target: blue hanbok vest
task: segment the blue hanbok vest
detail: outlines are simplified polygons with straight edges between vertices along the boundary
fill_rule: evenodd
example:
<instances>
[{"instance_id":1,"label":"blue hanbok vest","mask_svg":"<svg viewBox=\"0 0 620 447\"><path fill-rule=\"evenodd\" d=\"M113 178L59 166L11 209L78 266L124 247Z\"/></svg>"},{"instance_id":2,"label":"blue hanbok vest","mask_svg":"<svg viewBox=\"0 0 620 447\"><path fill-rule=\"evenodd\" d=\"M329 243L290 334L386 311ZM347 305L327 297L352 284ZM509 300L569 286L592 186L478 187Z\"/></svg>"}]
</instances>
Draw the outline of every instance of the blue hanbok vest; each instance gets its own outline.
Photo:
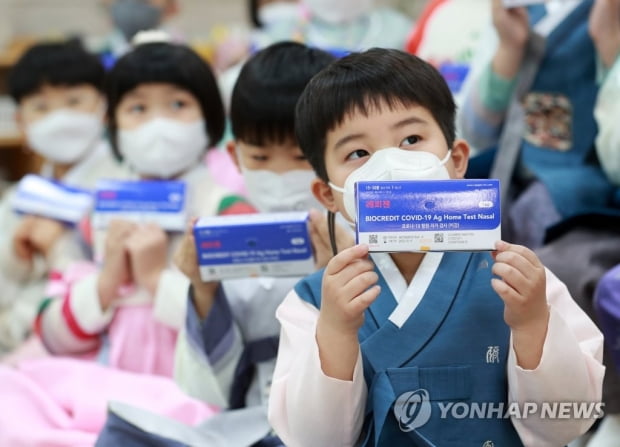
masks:
<instances>
[{"instance_id":1,"label":"blue hanbok vest","mask_svg":"<svg viewBox=\"0 0 620 447\"><path fill-rule=\"evenodd\" d=\"M596 52L588 30L588 18L593 1L585 0L546 38L546 52L530 91L564 95L569 99L572 110L572 146L565 151L538 146L524 139L521 154L522 164L545 184L561 216L567 217L610 205L613 188L598 164L594 144L597 132L597 126L593 115L598 89L596 81ZM540 9L531 9L531 15L535 21L540 14Z\"/></svg>"},{"instance_id":2,"label":"blue hanbok vest","mask_svg":"<svg viewBox=\"0 0 620 447\"><path fill-rule=\"evenodd\" d=\"M539 180L546 186L557 210L563 218L593 213L617 214L615 209L620 205L620 195L609 181L600 166L595 149L595 139L598 131L593 112L598 92L596 77L597 62L595 49L588 31L588 19L593 0L583 0L546 38L545 54L529 92L543 94L560 95L568 99L570 105L571 145L565 150L542 146L523 138L520 155L520 165L530 175ZM468 172L468 177L487 177L495 150L490 150L472 159L471 168ZM545 14L545 6L533 6L528 8L532 24L536 24Z\"/></svg>"},{"instance_id":3,"label":"blue hanbok vest","mask_svg":"<svg viewBox=\"0 0 620 447\"><path fill-rule=\"evenodd\" d=\"M490 286L492 260L489 253L445 253L440 265L419 305L400 329L387 318L398 304L377 268L382 293L366 312L364 325L359 332L365 381L368 387L368 397L361 446L473 447L490 446L523 446L510 420L506 417L508 392L506 367L509 350L510 331L503 318L504 303ZM300 282L295 289L300 298L320 308L322 270Z\"/></svg>"}]
</instances>

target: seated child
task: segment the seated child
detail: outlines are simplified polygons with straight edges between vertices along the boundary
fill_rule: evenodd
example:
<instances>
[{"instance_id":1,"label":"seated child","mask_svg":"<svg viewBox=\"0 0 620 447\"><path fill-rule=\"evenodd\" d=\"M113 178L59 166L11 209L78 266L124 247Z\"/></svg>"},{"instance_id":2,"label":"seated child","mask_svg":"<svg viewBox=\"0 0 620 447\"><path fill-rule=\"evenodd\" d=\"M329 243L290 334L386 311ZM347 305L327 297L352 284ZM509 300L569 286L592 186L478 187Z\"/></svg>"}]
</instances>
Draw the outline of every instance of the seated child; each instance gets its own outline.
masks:
<instances>
[{"instance_id":1,"label":"seated child","mask_svg":"<svg viewBox=\"0 0 620 447\"><path fill-rule=\"evenodd\" d=\"M180 272L169 265L169 257L181 235L167 234L156 224L141 225L120 219L112 222L105 234L104 262L101 268L70 285L67 296L60 300L52 299L42 306L38 325L43 342L53 354L75 354L102 348L103 333L110 339L108 362L122 369L168 375L172 374L172 363L176 332L182 325L185 312L185 292L190 281ZM188 183L188 215L215 215L235 205L234 198L212 181L207 169L201 162L207 148L221 138L224 126L224 114L221 100L214 77L208 65L186 46L159 42L141 44L121 59L109 73L106 84L109 129L114 150L137 178L156 180L176 179ZM134 311L141 306L147 315L147 328L155 321L162 337L153 347L136 342L136 335L147 336L145 331L136 331L135 322L124 328L117 315L129 309Z\"/></svg>"},{"instance_id":2,"label":"seated child","mask_svg":"<svg viewBox=\"0 0 620 447\"><path fill-rule=\"evenodd\" d=\"M363 244L344 249L329 261L326 268L300 281L276 311L282 330L269 404L269 420L285 444L297 446L337 445L393 446L563 445L588 429L597 414L583 417L572 413L566 418L546 418L538 410L521 419L508 412L509 404L552 402L589 402L595 405L600 399L604 369L601 364L602 334L573 301L564 286L527 248L497 240L495 252L371 253ZM432 66L418 58L395 50L374 49L339 60L313 78L299 100L296 112L296 128L300 146L318 174L312 190L325 207L354 219L346 210L355 208L353 191L347 187L372 170L389 174L397 159L400 179L439 178L464 178L470 147L454 135L455 104L446 82ZM447 410L457 403L464 406L491 404L506 409L467 417Z\"/></svg>"},{"instance_id":3,"label":"seated child","mask_svg":"<svg viewBox=\"0 0 620 447\"><path fill-rule=\"evenodd\" d=\"M76 41L35 44L19 59L11 71L8 81L9 92L17 104L17 120L27 148L41 157L43 163L39 175L76 187L91 188L99 178L121 176L121 170L104 139L103 115L105 110L105 101L102 93L104 70L97 58L89 53ZM0 204L0 281L3 285L0 291L0 357L17 347L25 338L29 332L45 287L47 275L50 271L63 269L70 263L84 258L88 255L81 247L76 232L60 222L40 216L15 214L12 205L15 189L7 192Z\"/></svg>"},{"instance_id":4,"label":"seated child","mask_svg":"<svg viewBox=\"0 0 620 447\"><path fill-rule=\"evenodd\" d=\"M392 8L381 6L374 0L342 0L335 2L324 0L304 0L303 4L307 7L309 17L302 32L306 44L329 50L340 51L359 51L374 47L379 47L404 49L412 27L413 19Z\"/></svg>"},{"instance_id":5,"label":"seated child","mask_svg":"<svg viewBox=\"0 0 620 447\"><path fill-rule=\"evenodd\" d=\"M181 240L181 234L167 233L154 223L140 224L120 219L112 222L106 231L103 266L91 265L89 273L70 278L70 271L65 272L66 291L42 304L37 324L42 341L51 353L59 356L19 364L16 369L0 368L0 393L5 396L0 413L0 445L33 445L41 436L44 445L72 445L67 439L81 439L81 445L91 444L104 423L108 400L113 399L148 407L187 423L205 418L213 412L208 405L190 399L174 386L172 375L177 332L183 325L189 280L171 264L170 254ZM201 162L206 150L222 136L225 118L222 103L215 79L208 65L189 47L162 42L152 42L140 45L120 59L108 75L106 82L109 130L114 149L137 178L157 180L176 179L186 182L189 215L211 215L231 210L238 201L212 181L207 169ZM66 357L69 353L95 356L98 363ZM24 414L28 414L28 430L21 425Z\"/></svg>"},{"instance_id":6,"label":"seated child","mask_svg":"<svg viewBox=\"0 0 620 447\"><path fill-rule=\"evenodd\" d=\"M175 257L177 265L191 280L185 329L180 335L176 354L175 379L189 394L211 404L232 410L261 407L265 410L244 418L237 431L262 424L264 431L245 445L253 444L269 433L266 411L270 382L274 367L280 327L275 317L275 310L300 277L276 278L271 277L230 279L219 282L203 282L199 275L193 228L191 224ZM285 42L273 45L257 53L244 65L234 89L231 108L232 129L236 140L228 142L227 149L241 171L247 186L250 203L261 213L284 211L307 210L321 205L312 196L310 185L316 175L299 148L294 133L294 108L309 79L334 60L330 54L292 42ZM118 438L118 422L113 414L99 440L99 446L112 445ZM315 208L312 218L316 234L326 227L324 216ZM329 251L328 245L316 243L317 251ZM133 424L120 424L123 430L130 432ZM322 260L328 256L319 254L316 258Z\"/></svg>"}]
</instances>

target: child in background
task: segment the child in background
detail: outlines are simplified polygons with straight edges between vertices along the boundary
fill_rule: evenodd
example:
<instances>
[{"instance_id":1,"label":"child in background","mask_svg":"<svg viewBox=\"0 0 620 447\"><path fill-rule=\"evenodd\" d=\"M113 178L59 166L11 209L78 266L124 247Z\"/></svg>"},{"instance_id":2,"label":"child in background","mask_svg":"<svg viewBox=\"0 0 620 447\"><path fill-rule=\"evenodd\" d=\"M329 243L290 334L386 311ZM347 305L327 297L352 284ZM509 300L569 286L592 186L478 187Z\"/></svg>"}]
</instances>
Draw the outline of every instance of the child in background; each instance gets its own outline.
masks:
<instances>
[{"instance_id":1,"label":"child in background","mask_svg":"<svg viewBox=\"0 0 620 447\"><path fill-rule=\"evenodd\" d=\"M336 55L378 47L404 49L407 39L412 27L412 19L393 9L376 5L376 0L340 0L336 2L329 0L248 0L250 15L253 25L262 25L257 32L250 35L246 47L249 54L266 46L284 40L291 40L324 50ZM233 39L217 50L217 59L228 62L220 64L223 72L219 79L226 105L230 103L229 98L244 59L239 54L239 45Z\"/></svg>"},{"instance_id":2,"label":"child in background","mask_svg":"<svg viewBox=\"0 0 620 447\"><path fill-rule=\"evenodd\" d=\"M177 265L191 280L185 329L178 339L175 379L189 394L207 402L231 410L254 407L257 411L240 419L230 436L239 436L239 432L256 430L257 425L263 428L255 439L246 438L246 445L252 445L270 432L266 416L266 408L278 343L279 325L275 317L275 310L299 278L248 278L205 283L200 279L192 224L175 258ZM250 203L263 213L284 211L309 210L320 205L312 196L310 185L315 175L296 142L294 131L296 118L294 112L297 101L309 79L333 61L333 57L327 53L297 43L285 42L270 46L254 55L243 67L232 96L231 119L235 140L228 143L227 148L243 175L248 189ZM135 423L119 423L117 414L111 414L106 427L99 440L98 446L123 444L123 433L136 432ZM313 241L318 261L324 263L330 248L315 235ZM315 234L322 231L327 225L322 213L315 208L311 218ZM345 230L339 236L341 245L350 244ZM146 417L141 417L142 427L153 426ZM234 417L235 412L229 411L215 418ZM149 436L144 433L135 436Z\"/></svg>"},{"instance_id":3,"label":"child in background","mask_svg":"<svg viewBox=\"0 0 620 447\"><path fill-rule=\"evenodd\" d=\"M244 176L250 203L261 213L307 210L320 207L309 189L315 173L297 145L294 133L294 109L298 98L311 77L333 61L333 57L319 50L310 49L301 44L286 42L271 46L255 55L245 64L233 92L231 112L232 127L235 140L228 143L227 150ZM252 389L243 389L239 382L249 378L236 376L234 372L240 360L266 339L277 340L279 327L274 317L276 307L299 278L252 278L209 283L200 281L192 231L188 231L182 249L177 256L177 264L192 280L186 326L188 338L181 338L178 349L175 375L179 383L191 393L208 402L231 408L239 408L251 405L266 404L265 391L272 373L269 368L275 358L276 340L271 345L271 351L258 366L258 372L249 376ZM197 346L216 346L230 330L236 335L226 351L215 354L212 349L196 350ZM220 389L204 389L206 372L216 375ZM208 366L203 374L197 374L195 368L198 364Z\"/></svg>"},{"instance_id":4,"label":"child in background","mask_svg":"<svg viewBox=\"0 0 620 447\"><path fill-rule=\"evenodd\" d=\"M175 41L181 42L182 38L178 33L174 33L170 23L180 11L180 6L178 0L100 0L103 5L107 10L113 29L105 38L99 50L108 59L111 64L119 57L131 50L131 44L133 39L139 32L158 29L175 35Z\"/></svg>"},{"instance_id":5,"label":"child in background","mask_svg":"<svg viewBox=\"0 0 620 447\"><path fill-rule=\"evenodd\" d=\"M0 391L12 407L0 409L0 445L29 445L44 434L46 445L74 445L66 439L78 439L84 444L91 444L103 424L108 400L113 399L148 407L192 424L212 413L207 405L192 401L172 385L171 379L177 332L183 325L189 280L169 263L170 256L182 235L168 234L155 224L139 224L117 219L106 229L103 265L72 281L68 278L64 295L46 301L41 307L37 325L42 340L51 353L59 355L91 353L107 368L90 361L56 357L19 364L16 370L0 369ZM161 42L153 42L140 45L120 59L109 74L106 83L109 129L114 149L137 178L159 180L177 179L186 182L189 215L210 215L230 211L237 202L211 180L208 170L200 161L208 147L222 137L225 116L217 85L209 66L188 47ZM23 426L23 414L28 414L28 429Z\"/></svg>"},{"instance_id":6,"label":"child in background","mask_svg":"<svg viewBox=\"0 0 620 447\"><path fill-rule=\"evenodd\" d=\"M301 41L303 37L301 30L305 19L302 13L302 8L299 0L248 0L248 8L251 22L254 27L251 46L253 50L258 50L266 47L274 43L285 41Z\"/></svg>"},{"instance_id":7,"label":"child in background","mask_svg":"<svg viewBox=\"0 0 620 447\"><path fill-rule=\"evenodd\" d=\"M593 112L597 99L610 98L609 93L599 92L599 80L613 64L620 47L618 0L552 0L525 8L505 8L501 0L491 0L495 39L481 39L481 43L490 45L489 58L481 57L482 71L470 77L460 117L463 136L483 152L471 160L468 176L482 177L490 174L480 167L497 159L497 166L510 159L509 150L514 148L517 157L511 179L502 179L510 188L504 202L507 207L504 237L509 241L525 245L535 250L540 259L567 287L573 298L590 317L594 318L593 293L602 275L620 262L620 203L613 171L618 149L605 141L609 128L617 127L614 114L607 115L610 123L596 122ZM597 430L598 435L588 443L588 447L605 447L616 445L620 429L620 375L605 348L603 360L606 370L603 388L606 420ZM537 46L542 54L531 82L523 86L524 72ZM542 47L542 39L534 39L535 35L547 31Z\"/></svg>"},{"instance_id":8,"label":"child in background","mask_svg":"<svg viewBox=\"0 0 620 447\"><path fill-rule=\"evenodd\" d=\"M93 188L98 178L122 176L120 165L114 158L104 137L103 115L105 110L105 100L102 93L104 70L97 58L85 51L77 41L38 44L30 48L13 67L8 80L9 92L17 104L17 120L27 147L42 157L43 165L39 175L76 187ZM77 233L62 223L45 217L31 215L19 216L11 209L15 191L8 191L0 204L0 281L2 285L0 292L0 357L17 347L25 338L29 332L44 290L48 273L55 270L63 270L70 262L87 258L87 254L81 247Z\"/></svg>"},{"instance_id":9,"label":"child in background","mask_svg":"<svg viewBox=\"0 0 620 447\"><path fill-rule=\"evenodd\" d=\"M503 135L517 135L518 155L514 173L510 178L510 194L504 198L509 205L504 221L506 239L536 249L549 242L548 230L556 224L565 222L576 215L584 215L612 207L609 201L611 186L600 165L594 145L597 129L592 111L597 97L597 52L591 39L588 24L595 2L588 0L552 0L527 7L506 8L500 0L492 0L490 5L494 28L488 39L481 39L482 48L473 64L482 68L473 70L463 94L464 100L459 119L464 137L482 152L470 164L468 176L481 177L488 175L497 148L500 158L508 158L503 151L512 146L512 140ZM523 78L522 70L532 53L534 39L529 37L546 31L544 53L527 88L517 87ZM515 104L521 104L522 116L509 123L508 115ZM581 300L576 290L568 286L575 299ZM569 278L554 268L563 280ZM520 97L513 97L517 90ZM600 4L612 2L601 0Z\"/></svg>"},{"instance_id":10,"label":"child in background","mask_svg":"<svg viewBox=\"0 0 620 447\"><path fill-rule=\"evenodd\" d=\"M307 7L309 17L303 32L304 40L307 44L327 50L346 51L359 51L377 47L404 49L414 20L390 8L377 6L376 0L342 0L335 2L328 0L303 0L303 4Z\"/></svg>"},{"instance_id":11,"label":"child in background","mask_svg":"<svg viewBox=\"0 0 620 447\"><path fill-rule=\"evenodd\" d=\"M185 293L190 282L182 273L170 267L168 260L180 238L167 234L155 224L141 225L119 219L112 222L105 235L105 254L102 268L71 285L68 295L62 300L53 299L43 304L38 325L43 342L53 354L76 354L102 348L102 334L106 333L110 341L108 361L114 366L133 371L167 375L172 374L172 362L176 332L182 326L185 313ZM139 179L181 180L187 183L188 215L211 215L231 211L237 200L212 181L208 171L201 161L207 149L221 138L224 125L224 112L214 77L207 64L186 46L157 42L140 45L121 59L110 72L106 81L109 128L114 151ZM119 313L135 313L139 308L144 312L143 331L137 330L135 321L126 325L120 324ZM152 330L157 336L148 343L148 338L137 342L136 335L146 337Z\"/></svg>"},{"instance_id":12,"label":"child in background","mask_svg":"<svg viewBox=\"0 0 620 447\"><path fill-rule=\"evenodd\" d=\"M604 75L595 105L594 114L598 130L595 143L596 153L602 169L615 188L613 200L616 208L615 216L598 216L597 222L606 222L610 232L594 231L591 238L582 238L579 243L588 251L594 243L600 248L596 256L586 258L587 268L582 264L575 265L573 271L567 272L567 285L577 285L579 290L583 290L588 292L581 304L590 315L596 316L605 337L604 363L607 367L603 391L604 400L606 405L606 416L586 445L590 447L614 447L620 438L620 344L618 319L620 306L620 274L620 133L617 123L620 116L620 24L620 0L595 0L589 19L589 29L598 54L601 68ZM574 240L566 243L566 253L575 252ZM596 285L596 294L590 296Z\"/></svg>"},{"instance_id":13,"label":"child in background","mask_svg":"<svg viewBox=\"0 0 620 447\"><path fill-rule=\"evenodd\" d=\"M548 419L537 412L524 419L497 417L442 417L441 407L455 402L500 404L534 402L599 402L604 369L601 364L602 338L600 332L572 300L565 287L528 248L497 241L495 252L397 253L368 253L368 246L357 245L339 252L321 271L301 281L278 308L277 316L283 327L270 397L269 420L285 444L297 446L338 445L388 446L397 445L477 446L486 445L563 445L586 430L594 422L593 418ZM434 68L416 57L394 50L375 49L342 58L313 78L300 99L296 111L296 127L300 145L319 177L313 184L313 193L328 208L354 220L345 210L355 208L354 191L342 187L364 179L363 172L372 168L389 176L397 166L399 179L464 178L470 149L465 141L454 138L455 104L446 82ZM410 412L420 410L417 418Z\"/></svg>"}]
</instances>

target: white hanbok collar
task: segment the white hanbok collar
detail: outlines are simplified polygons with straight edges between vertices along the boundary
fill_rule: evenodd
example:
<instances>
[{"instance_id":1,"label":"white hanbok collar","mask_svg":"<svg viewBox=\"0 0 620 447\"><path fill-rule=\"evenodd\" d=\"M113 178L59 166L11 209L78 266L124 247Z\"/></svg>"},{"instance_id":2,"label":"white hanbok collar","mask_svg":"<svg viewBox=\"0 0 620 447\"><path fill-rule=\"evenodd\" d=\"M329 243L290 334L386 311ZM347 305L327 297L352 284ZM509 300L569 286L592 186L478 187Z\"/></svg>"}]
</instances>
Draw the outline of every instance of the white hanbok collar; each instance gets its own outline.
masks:
<instances>
[{"instance_id":1,"label":"white hanbok collar","mask_svg":"<svg viewBox=\"0 0 620 447\"><path fill-rule=\"evenodd\" d=\"M398 304L388 319L400 328L412 314L420 303L430 284L439 266L443 257L443 253L437 252L430 252L425 255L409 285L408 285L391 257L388 253L372 253L371 257L377 266L384 278L390 290Z\"/></svg>"}]
</instances>

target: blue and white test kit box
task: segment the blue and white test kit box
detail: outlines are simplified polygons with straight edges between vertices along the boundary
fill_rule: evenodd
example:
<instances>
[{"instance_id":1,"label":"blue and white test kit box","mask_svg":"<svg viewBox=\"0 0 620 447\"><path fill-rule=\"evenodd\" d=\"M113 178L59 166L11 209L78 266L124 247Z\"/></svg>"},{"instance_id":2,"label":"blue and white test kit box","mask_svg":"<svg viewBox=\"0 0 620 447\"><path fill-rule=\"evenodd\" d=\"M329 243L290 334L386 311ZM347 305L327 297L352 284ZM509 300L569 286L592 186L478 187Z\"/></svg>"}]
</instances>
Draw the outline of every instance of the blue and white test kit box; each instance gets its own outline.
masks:
<instances>
[{"instance_id":1,"label":"blue and white test kit box","mask_svg":"<svg viewBox=\"0 0 620 447\"><path fill-rule=\"evenodd\" d=\"M380 181L358 182L356 186L357 212L357 242L369 245L370 251L379 252L469 251L494 250L494 243L501 238L501 226L499 180L429 180L407 181Z\"/></svg>"},{"instance_id":2,"label":"blue and white test kit box","mask_svg":"<svg viewBox=\"0 0 620 447\"><path fill-rule=\"evenodd\" d=\"M94 202L93 191L81 188L71 187L63 184L37 175L29 174L21 179L12 198L12 209L20 214L27 214L40 216L74 225L80 222L91 210Z\"/></svg>"},{"instance_id":3,"label":"blue and white test kit box","mask_svg":"<svg viewBox=\"0 0 620 447\"><path fill-rule=\"evenodd\" d=\"M187 209L186 186L185 182L177 181L141 181L102 180L97 183L95 197L93 224L96 229L106 229L112 219L123 219L138 223L156 223L163 229L167 231L185 231L188 220Z\"/></svg>"},{"instance_id":4,"label":"blue and white test kit box","mask_svg":"<svg viewBox=\"0 0 620 447\"><path fill-rule=\"evenodd\" d=\"M198 220L194 229L195 240L201 277L204 282L231 278L266 276L304 276L315 271L313 252L309 232L309 214L305 212L281 212L205 217Z\"/></svg>"}]
</instances>

